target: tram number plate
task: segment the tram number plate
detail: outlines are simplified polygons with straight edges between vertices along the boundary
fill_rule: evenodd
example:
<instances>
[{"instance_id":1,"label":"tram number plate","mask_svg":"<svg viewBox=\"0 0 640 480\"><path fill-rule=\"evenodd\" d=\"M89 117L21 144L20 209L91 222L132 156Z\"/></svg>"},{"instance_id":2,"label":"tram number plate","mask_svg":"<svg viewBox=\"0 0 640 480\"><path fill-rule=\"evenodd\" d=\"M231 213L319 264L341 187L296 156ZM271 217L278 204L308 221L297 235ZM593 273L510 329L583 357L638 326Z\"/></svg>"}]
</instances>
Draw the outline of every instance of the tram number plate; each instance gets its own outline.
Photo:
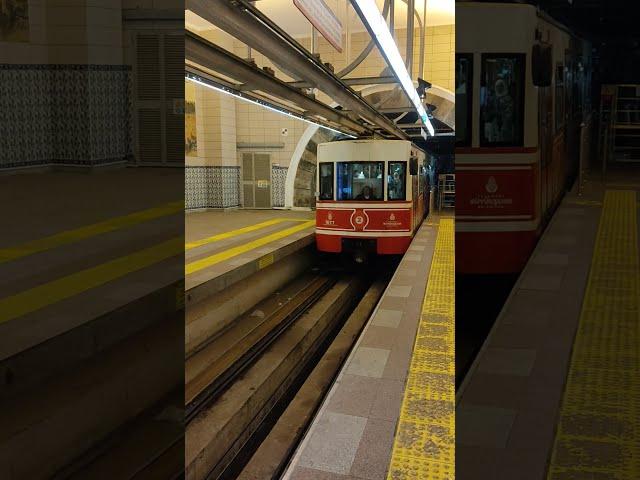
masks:
<instances>
[{"instance_id":1,"label":"tram number plate","mask_svg":"<svg viewBox=\"0 0 640 480\"><path fill-rule=\"evenodd\" d=\"M272 254L268 254L259 259L258 266L259 269L262 269L274 263L274 255Z\"/></svg>"}]
</instances>

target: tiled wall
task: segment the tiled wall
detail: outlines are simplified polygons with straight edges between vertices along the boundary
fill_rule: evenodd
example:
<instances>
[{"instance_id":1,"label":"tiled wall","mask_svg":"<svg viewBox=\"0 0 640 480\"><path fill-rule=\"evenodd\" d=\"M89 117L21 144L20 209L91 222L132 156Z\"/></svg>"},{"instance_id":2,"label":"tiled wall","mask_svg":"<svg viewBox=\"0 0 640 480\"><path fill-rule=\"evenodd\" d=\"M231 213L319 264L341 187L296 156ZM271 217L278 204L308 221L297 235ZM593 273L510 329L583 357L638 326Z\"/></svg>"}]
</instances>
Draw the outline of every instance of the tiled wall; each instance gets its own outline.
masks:
<instances>
[{"instance_id":1,"label":"tiled wall","mask_svg":"<svg viewBox=\"0 0 640 480\"><path fill-rule=\"evenodd\" d=\"M3 120L0 124L0 169L32 166L57 165L74 165L93 166L127 159L132 155L129 95L131 70L124 65L122 45L122 1L73 2L28 0L29 34L26 42L0 42L0 110Z\"/></svg>"},{"instance_id":2,"label":"tiled wall","mask_svg":"<svg viewBox=\"0 0 640 480\"><path fill-rule=\"evenodd\" d=\"M110 65L20 65L0 64L0 110L8 121L0 122L0 168L53 165L79 165L92 166L126 160L132 155L131 141L129 93L130 69L124 66Z\"/></svg>"},{"instance_id":3,"label":"tiled wall","mask_svg":"<svg viewBox=\"0 0 640 480\"><path fill-rule=\"evenodd\" d=\"M185 168L185 205L186 209L208 208L230 208L240 206L240 168L233 166L191 166L187 165Z\"/></svg>"},{"instance_id":4,"label":"tiled wall","mask_svg":"<svg viewBox=\"0 0 640 480\"><path fill-rule=\"evenodd\" d=\"M185 177L185 201L187 209L208 208L233 208L241 205L240 194L240 168L225 166L186 166ZM285 186L288 168L286 167L272 166L272 207L284 207L285 201Z\"/></svg>"},{"instance_id":5,"label":"tiled wall","mask_svg":"<svg viewBox=\"0 0 640 480\"><path fill-rule=\"evenodd\" d=\"M272 181L271 186L272 188L271 192L272 196L272 207L284 207L285 203L285 186L288 169L287 167L276 166L272 166Z\"/></svg>"},{"instance_id":6,"label":"tiled wall","mask_svg":"<svg viewBox=\"0 0 640 480\"><path fill-rule=\"evenodd\" d=\"M199 85L195 85L196 97L196 126L198 142L198 148L197 157L186 157L186 164L193 166L237 166L236 149L236 101L231 97Z\"/></svg>"},{"instance_id":7,"label":"tiled wall","mask_svg":"<svg viewBox=\"0 0 640 480\"><path fill-rule=\"evenodd\" d=\"M257 145L251 151L260 151L260 145L283 145L280 149L269 149L272 163L277 166L288 167L294 151L301 136L309 125L309 124L265 109L242 101L236 101L236 138L239 143ZM287 130L283 135L283 129Z\"/></svg>"},{"instance_id":8,"label":"tiled wall","mask_svg":"<svg viewBox=\"0 0 640 480\"><path fill-rule=\"evenodd\" d=\"M452 91L455 89L455 25L441 25L443 26L427 27L426 32L425 57L425 79L434 84ZM414 59L414 66L416 62Z\"/></svg>"},{"instance_id":9,"label":"tiled wall","mask_svg":"<svg viewBox=\"0 0 640 480\"><path fill-rule=\"evenodd\" d=\"M238 143L244 144L242 151L255 152L268 150L272 163L272 206L283 206L286 172L295 149L308 124L229 97L197 85L196 110L198 137L198 158L186 158L186 164L193 167L234 166L239 165ZM425 46L424 57L425 79L446 89L454 90L455 25L427 27L425 34ZM216 186L191 186L215 180L213 175L187 173L187 192L193 191L187 198L187 208L200 208L204 206L229 207L239 195L240 183L236 183L239 192L228 196L229 201L213 201L221 197L214 193ZM315 175L315 148L314 151L305 151L297 173L294 206L312 206ZM386 64L375 47L365 60L349 76L378 76ZM211 41L233 51L237 55L243 58L247 56L247 46L220 31L199 32ZM338 53L322 36L318 36L318 48L322 61L332 63L336 72L346 66L345 53ZM351 35L351 58L355 57L366 45L371 37L365 31ZM413 54L413 78L423 75L418 71L420 56L420 32L416 27ZM406 29L400 29L395 32L401 54L405 56ZM260 67L273 66L272 62L253 49L252 56ZM277 77L285 81L292 80L275 67ZM304 46L310 49L310 38L296 38ZM319 99L326 102L332 101L319 93ZM246 148L249 143L255 148Z\"/></svg>"},{"instance_id":10,"label":"tiled wall","mask_svg":"<svg viewBox=\"0 0 640 480\"><path fill-rule=\"evenodd\" d=\"M28 0L29 38L27 42L0 42L0 63L16 64L21 63L41 64L88 65L123 65L122 34L122 16L123 2L128 3L127 8L135 7L136 0L76 0L72 1L52 0Z\"/></svg>"},{"instance_id":11,"label":"tiled wall","mask_svg":"<svg viewBox=\"0 0 640 480\"><path fill-rule=\"evenodd\" d=\"M425 69L424 78L428 81L443 88L454 91L455 24L426 27L425 40L424 63ZM378 76L387 65L377 49L373 48L365 60L348 75L348 77ZM346 37L343 38L343 53L338 52L319 34L318 39L318 51L323 62L331 63L337 73L347 65L345 53ZM350 42L351 47L350 59L355 58L366 46L370 39L368 32L351 33ZM423 73L419 72L420 48L420 32L416 25L414 32L413 59L412 67L414 80ZM406 29L396 29L394 33L402 59L406 58ZM252 56L259 66L274 66L270 60L254 50ZM246 46L237 40L234 44L234 53L242 57L246 57ZM310 38L297 38L296 40L309 50ZM288 82L291 78L276 68L277 76Z\"/></svg>"}]
</instances>

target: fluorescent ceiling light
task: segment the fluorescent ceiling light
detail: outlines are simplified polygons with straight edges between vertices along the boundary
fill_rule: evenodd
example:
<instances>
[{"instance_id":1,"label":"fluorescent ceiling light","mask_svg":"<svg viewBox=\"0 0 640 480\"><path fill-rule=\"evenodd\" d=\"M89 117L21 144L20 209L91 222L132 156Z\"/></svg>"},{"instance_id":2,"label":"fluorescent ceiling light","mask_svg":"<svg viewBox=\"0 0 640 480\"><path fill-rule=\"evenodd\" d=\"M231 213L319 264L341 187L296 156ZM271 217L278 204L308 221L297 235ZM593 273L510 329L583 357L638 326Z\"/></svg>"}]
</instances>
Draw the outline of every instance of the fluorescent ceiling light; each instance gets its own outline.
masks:
<instances>
[{"instance_id":1,"label":"fluorescent ceiling light","mask_svg":"<svg viewBox=\"0 0 640 480\"><path fill-rule=\"evenodd\" d=\"M186 71L185 75L185 79L192 82L222 93L227 94L233 97L264 108L283 115L320 127L338 134L344 135L351 138L357 138L356 136L327 126L317 122L315 122L301 115L285 110L267 102L251 98L244 96L239 92L225 86L219 85L212 81Z\"/></svg>"},{"instance_id":2,"label":"fluorescent ceiling light","mask_svg":"<svg viewBox=\"0 0 640 480\"><path fill-rule=\"evenodd\" d=\"M376 38L376 40L394 73L399 80L403 89L416 109L420 118L427 129L430 135L434 136L434 129L427 115L426 111L410 77L401 56L397 46L391 35L386 23L374 0L351 0L353 4L357 7L362 18L367 24L369 30Z\"/></svg>"}]
</instances>

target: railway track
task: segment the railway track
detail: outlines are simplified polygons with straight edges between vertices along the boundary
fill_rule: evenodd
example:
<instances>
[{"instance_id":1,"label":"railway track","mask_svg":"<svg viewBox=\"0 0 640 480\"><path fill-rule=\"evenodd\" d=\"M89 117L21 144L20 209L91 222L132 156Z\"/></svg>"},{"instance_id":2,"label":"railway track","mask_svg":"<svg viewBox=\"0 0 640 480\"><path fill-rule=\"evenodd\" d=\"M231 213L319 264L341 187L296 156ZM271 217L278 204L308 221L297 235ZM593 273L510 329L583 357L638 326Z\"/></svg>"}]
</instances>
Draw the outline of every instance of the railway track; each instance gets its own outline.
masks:
<instances>
[{"instance_id":1,"label":"railway track","mask_svg":"<svg viewBox=\"0 0 640 480\"><path fill-rule=\"evenodd\" d=\"M350 272L329 263L299 276L219 330L188 355L185 365L184 389L175 390L161 402L140 413L133 421L111 435L93 449L60 470L54 478L123 478L140 479L165 477L170 478L264 480L277 478L291 455L381 295L395 264L384 264Z\"/></svg>"},{"instance_id":2,"label":"railway track","mask_svg":"<svg viewBox=\"0 0 640 480\"><path fill-rule=\"evenodd\" d=\"M369 307L359 312L362 319L354 334L354 325L349 330L353 338L346 345L343 337L341 354L332 358L342 361L384 289L378 280L374 295L366 293L372 282L371 271L347 272L326 269L307 273L297 278L241 316L187 358L185 373L186 437L185 461L187 478L224 480L239 477L255 451L291 404L299 390L359 302L366 297ZM328 388L340 364L325 370L324 386ZM279 471L286 458L265 459L273 472ZM324 393L316 390L311 394L319 404ZM289 440L282 456L290 455L293 440ZM314 409L299 417L310 421ZM295 431L304 432L304 425Z\"/></svg>"},{"instance_id":3,"label":"railway track","mask_svg":"<svg viewBox=\"0 0 640 480\"><path fill-rule=\"evenodd\" d=\"M258 305L248 314L242 316L230 327L212 339L204 346L190 356L186 362L185 377L185 420L188 424L201 410L215 401L226 388L269 347L274 340L317 301L336 281L336 275L321 273L316 275L305 275Z\"/></svg>"}]
</instances>

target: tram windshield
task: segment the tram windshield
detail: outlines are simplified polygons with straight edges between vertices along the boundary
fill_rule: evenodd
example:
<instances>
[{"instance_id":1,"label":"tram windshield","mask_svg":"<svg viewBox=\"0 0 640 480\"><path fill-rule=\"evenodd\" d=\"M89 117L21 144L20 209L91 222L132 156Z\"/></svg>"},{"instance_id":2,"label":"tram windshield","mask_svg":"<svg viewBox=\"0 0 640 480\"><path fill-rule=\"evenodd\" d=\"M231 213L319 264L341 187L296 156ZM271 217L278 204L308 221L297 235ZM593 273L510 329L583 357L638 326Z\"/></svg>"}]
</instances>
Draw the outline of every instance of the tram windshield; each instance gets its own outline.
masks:
<instances>
[{"instance_id":1,"label":"tram windshield","mask_svg":"<svg viewBox=\"0 0 640 480\"><path fill-rule=\"evenodd\" d=\"M389 162L388 183L388 200L406 200L406 162Z\"/></svg>"},{"instance_id":2,"label":"tram windshield","mask_svg":"<svg viewBox=\"0 0 640 480\"><path fill-rule=\"evenodd\" d=\"M521 146L523 139L524 97L524 84L525 56L521 54L483 54L480 99L480 145Z\"/></svg>"},{"instance_id":3,"label":"tram windshield","mask_svg":"<svg viewBox=\"0 0 640 480\"><path fill-rule=\"evenodd\" d=\"M337 165L337 192L338 200L356 200L360 201L383 200L383 182L384 162L339 162Z\"/></svg>"},{"instance_id":4,"label":"tram windshield","mask_svg":"<svg viewBox=\"0 0 640 480\"><path fill-rule=\"evenodd\" d=\"M472 54L456 54L455 100L455 106L456 130L455 132L457 145L468 146L471 144L471 131L472 119L471 115L472 109L472 88L473 76L472 72L473 58Z\"/></svg>"}]
</instances>

